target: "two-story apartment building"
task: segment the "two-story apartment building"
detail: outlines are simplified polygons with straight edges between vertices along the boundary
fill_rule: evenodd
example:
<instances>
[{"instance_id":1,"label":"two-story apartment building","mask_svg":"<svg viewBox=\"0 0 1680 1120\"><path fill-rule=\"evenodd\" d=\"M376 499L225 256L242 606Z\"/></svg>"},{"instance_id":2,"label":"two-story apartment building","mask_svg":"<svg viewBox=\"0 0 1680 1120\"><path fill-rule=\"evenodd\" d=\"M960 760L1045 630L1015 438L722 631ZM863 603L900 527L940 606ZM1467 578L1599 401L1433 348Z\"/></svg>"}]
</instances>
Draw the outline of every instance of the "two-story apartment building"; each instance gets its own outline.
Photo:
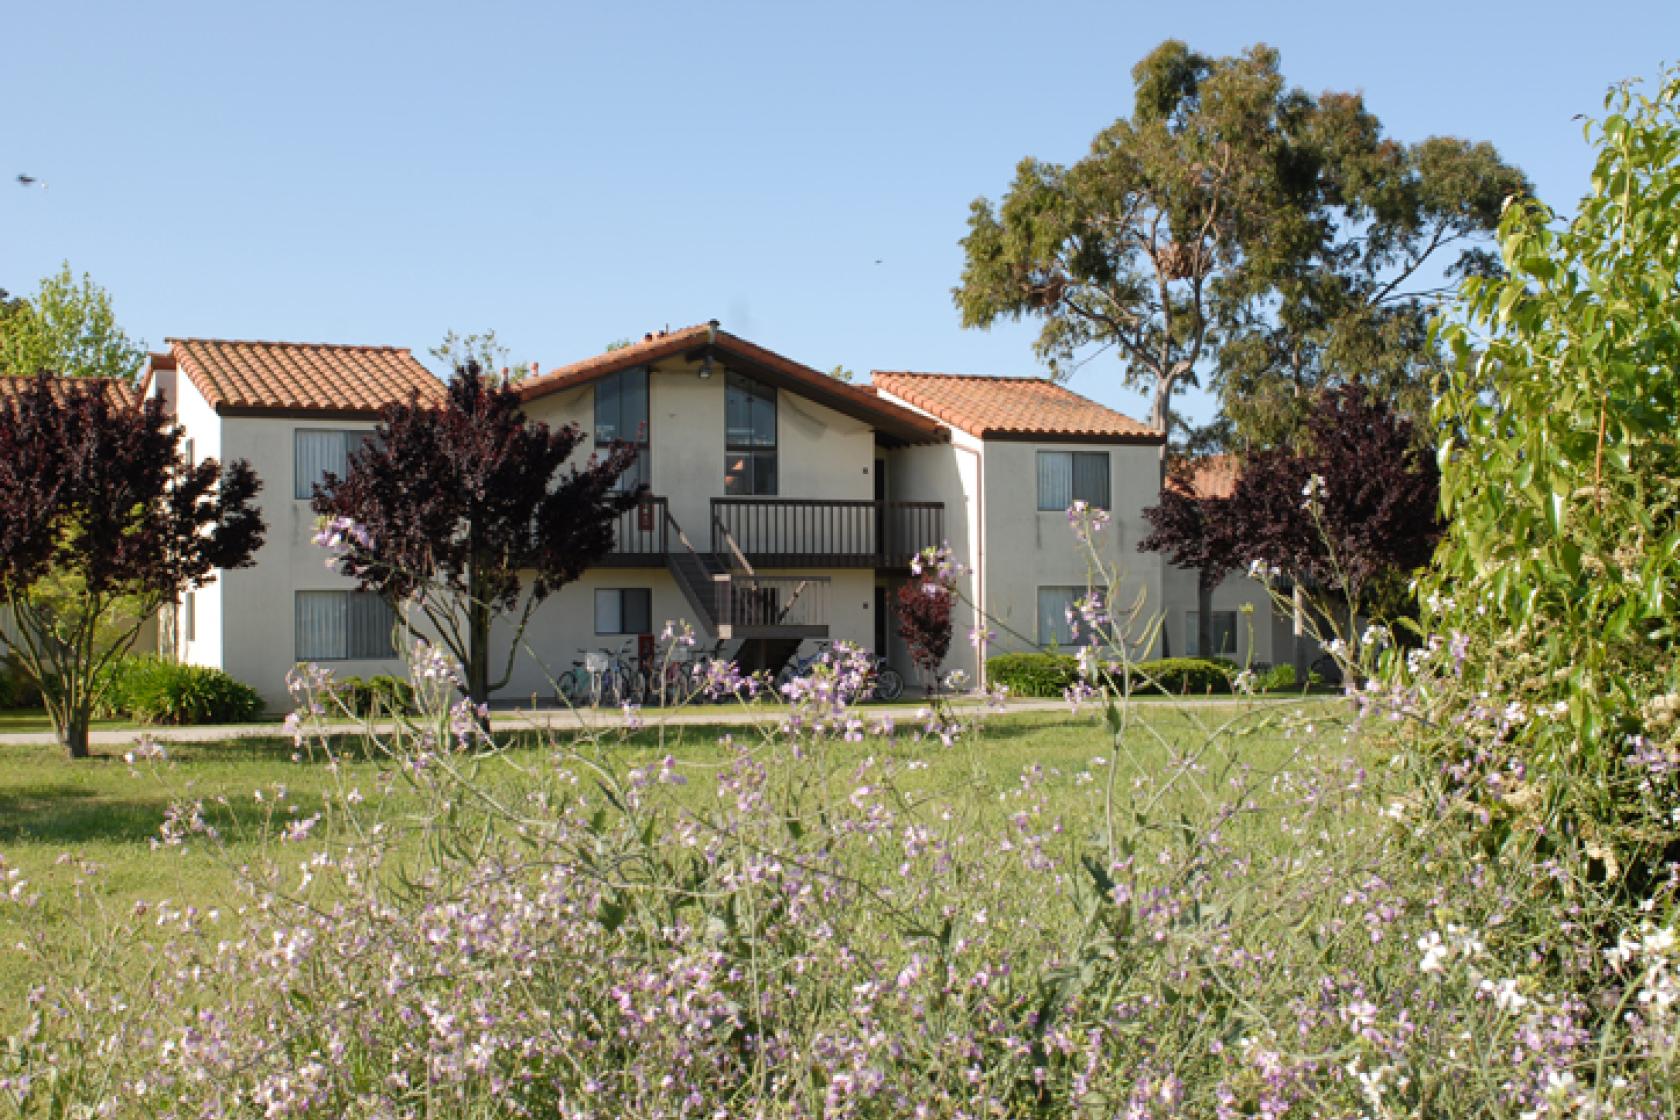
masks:
<instances>
[{"instance_id":1,"label":"two-story apartment building","mask_svg":"<svg viewBox=\"0 0 1680 1120\"><path fill-rule=\"evenodd\" d=\"M1182 582L1156 554L1138 553L1143 510L1159 493L1161 433L1046 380L880 371L867 387L847 384L723 330L715 322L670 332L532 376L518 386L528 415L551 424L575 424L589 436L578 455L623 438L639 443L634 483L648 483L649 500L621 517L614 553L541 605L527 628L503 702L552 702L555 682L585 651L642 640L679 618L749 668L776 667L804 642L838 638L879 650L908 670L890 606L917 550L946 541L971 574L947 666L979 682L984 669L967 636L982 614L995 635L988 652L1070 644L1066 608L1087 586L1088 557L1069 531L1066 509L1077 500L1112 511L1111 525L1096 540L1103 562L1124 574L1116 611L1137 610L1136 633L1165 611L1169 636L1135 652L1146 656L1173 647L1183 626ZM188 597L165 629L168 651L188 661L218 665L256 687L275 709L285 706L284 674L299 660L329 664L343 674L399 673L386 606L329 569L313 537L310 487L371 433L382 405L412 396L436 403L444 387L406 351L390 348L182 339L154 358L144 392L163 395L187 431L193 455L249 459L263 480L268 539L253 568L228 572Z\"/></svg>"}]
</instances>

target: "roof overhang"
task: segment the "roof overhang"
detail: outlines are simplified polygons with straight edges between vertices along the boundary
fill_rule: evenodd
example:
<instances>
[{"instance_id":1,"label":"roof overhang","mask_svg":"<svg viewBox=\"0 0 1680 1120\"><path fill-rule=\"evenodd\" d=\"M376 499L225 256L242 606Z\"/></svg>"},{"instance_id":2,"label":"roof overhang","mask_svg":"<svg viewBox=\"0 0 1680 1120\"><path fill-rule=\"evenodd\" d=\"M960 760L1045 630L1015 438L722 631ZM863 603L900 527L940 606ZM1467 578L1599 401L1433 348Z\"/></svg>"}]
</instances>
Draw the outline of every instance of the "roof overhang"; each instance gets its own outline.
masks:
<instances>
[{"instance_id":1,"label":"roof overhang","mask_svg":"<svg viewBox=\"0 0 1680 1120\"><path fill-rule=\"evenodd\" d=\"M880 443L890 446L947 442L951 433L943 423L886 400L866 389L853 386L718 329L697 328L658 337L537 378L518 389L526 402L592 383L619 371L678 358L695 365L710 359L715 366L791 392L872 426Z\"/></svg>"}]
</instances>

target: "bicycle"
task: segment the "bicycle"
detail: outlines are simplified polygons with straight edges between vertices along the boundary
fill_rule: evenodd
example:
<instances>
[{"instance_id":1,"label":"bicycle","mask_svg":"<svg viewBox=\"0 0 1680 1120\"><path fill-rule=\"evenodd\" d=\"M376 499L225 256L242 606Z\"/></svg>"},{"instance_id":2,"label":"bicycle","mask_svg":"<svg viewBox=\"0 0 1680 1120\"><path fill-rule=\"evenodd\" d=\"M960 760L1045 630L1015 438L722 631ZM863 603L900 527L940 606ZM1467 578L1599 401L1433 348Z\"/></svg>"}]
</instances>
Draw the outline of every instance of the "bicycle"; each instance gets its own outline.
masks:
<instances>
[{"instance_id":1,"label":"bicycle","mask_svg":"<svg viewBox=\"0 0 1680 1120\"><path fill-rule=\"evenodd\" d=\"M557 683L561 698L569 705L574 707L585 702L595 707L604 701L615 706L639 699L647 692L647 676L637 667L627 648L616 652L603 647L594 651L580 650L584 657L574 660L572 670L562 676Z\"/></svg>"},{"instance_id":2,"label":"bicycle","mask_svg":"<svg viewBox=\"0 0 1680 1120\"><path fill-rule=\"evenodd\" d=\"M858 699L878 699L888 702L896 700L902 696L905 683L901 674L889 665L883 656L868 652L871 684ZM813 667L824 660L832 651L833 643L826 639L816 641L816 650L811 655L793 660L779 671L774 680L776 695L783 696L782 687L797 677L807 675Z\"/></svg>"}]
</instances>

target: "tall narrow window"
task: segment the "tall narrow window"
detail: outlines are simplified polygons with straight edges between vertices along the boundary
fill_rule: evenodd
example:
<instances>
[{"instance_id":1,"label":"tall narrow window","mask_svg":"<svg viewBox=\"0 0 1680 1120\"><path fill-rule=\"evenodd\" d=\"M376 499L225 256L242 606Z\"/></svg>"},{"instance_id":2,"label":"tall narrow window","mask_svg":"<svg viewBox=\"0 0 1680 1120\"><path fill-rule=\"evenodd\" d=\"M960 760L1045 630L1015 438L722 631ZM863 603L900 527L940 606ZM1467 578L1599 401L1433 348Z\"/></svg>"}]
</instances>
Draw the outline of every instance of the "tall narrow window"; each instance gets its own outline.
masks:
<instances>
[{"instance_id":1,"label":"tall narrow window","mask_svg":"<svg viewBox=\"0 0 1680 1120\"><path fill-rule=\"evenodd\" d=\"M777 471L777 406L775 390L730 371L726 386L726 427L725 494L730 495L774 495L778 492Z\"/></svg>"},{"instance_id":2,"label":"tall narrow window","mask_svg":"<svg viewBox=\"0 0 1680 1120\"><path fill-rule=\"evenodd\" d=\"M313 487L321 482L328 473L342 479L347 475L349 456L376 435L372 430L322 430L296 429L294 437L294 498L307 500L313 496Z\"/></svg>"},{"instance_id":3,"label":"tall narrow window","mask_svg":"<svg viewBox=\"0 0 1680 1120\"><path fill-rule=\"evenodd\" d=\"M1186 614L1186 635L1185 648L1188 655L1194 657L1220 657L1236 659L1238 642L1237 611L1213 611L1210 616L1210 637L1212 648L1205 651L1200 648L1199 635L1199 612L1189 610Z\"/></svg>"},{"instance_id":4,"label":"tall narrow window","mask_svg":"<svg viewBox=\"0 0 1680 1120\"><path fill-rule=\"evenodd\" d=\"M594 441L596 448L604 448L617 441L633 443L638 451L635 465L617 480L616 489L629 490L651 480L649 457L649 419L648 374L645 367L635 367L606 376L596 383Z\"/></svg>"},{"instance_id":5,"label":"tall narrow window","mask_svg":"<svg viewBox=\"0 0 1680 1120\"><path fill-rule=\"evenodd\" d=\"M1042 511L1064 511L1076 501L1083 501L1093 508L1106 509L1110 508L1110 477L1108 452L1039 451L1037 457L1038 509Z\"/></svg>"}]
</instances>

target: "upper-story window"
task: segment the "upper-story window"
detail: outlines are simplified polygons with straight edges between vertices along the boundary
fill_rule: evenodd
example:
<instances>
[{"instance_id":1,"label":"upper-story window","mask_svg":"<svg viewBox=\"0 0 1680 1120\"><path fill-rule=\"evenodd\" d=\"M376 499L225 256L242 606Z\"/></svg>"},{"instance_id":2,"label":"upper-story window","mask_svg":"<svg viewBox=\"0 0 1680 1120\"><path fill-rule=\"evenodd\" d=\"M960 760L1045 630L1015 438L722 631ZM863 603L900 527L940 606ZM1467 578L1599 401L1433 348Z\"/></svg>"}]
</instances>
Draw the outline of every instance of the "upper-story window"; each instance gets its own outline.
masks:
<instances>
[{"instance_id":1,"label":"upper-story window","mask_svg":"<svg viewBox=\"0 0 1680 1120\"><path fill-rule=\"evenodd\" d=\"M628 491L650 479L648 377L646 367L635 367L606 376L596 383L594 441L596 448L603 448L618 440L636 444L638 451L636 463L619 478L615 488Z\"/></svg>"},{"instance_id":2,"label":"upper-story window","mask_svg":"<svg viewBox=\"0 0 1680 1120\"><path fill-rule=\"evenodd\" d=\"M775 390L731 371L726 382L726 426L725 493L729 495L773 495L777 494L777 408Z\"/></svg>"},{"instance_id":3,"label":"upper-story window","mask_svg":"<svg viewBox=\"0 0 1680 1120\"><path fill-rule=\"evenodd\" d=\"M1075 501L1082 501L1095 508L1110 509L1110 481L1109 456L1107 452L1038 451L1037 459L1038 509L1042 511L1066 511Z\"/></svg>"},{"instance_id":4,"label":"upper-story window","mask_svg":"<svg viewBox=\"0 0 1680 1120\"><path fill-rule=\"evenodd\" d=\"M349 455L376 436L374 430L354 429L313 430L297 428L294 439L294 498L310 499L314 488L329 473L341 479L347 476Z\"/></svg>"}]
</instances>

